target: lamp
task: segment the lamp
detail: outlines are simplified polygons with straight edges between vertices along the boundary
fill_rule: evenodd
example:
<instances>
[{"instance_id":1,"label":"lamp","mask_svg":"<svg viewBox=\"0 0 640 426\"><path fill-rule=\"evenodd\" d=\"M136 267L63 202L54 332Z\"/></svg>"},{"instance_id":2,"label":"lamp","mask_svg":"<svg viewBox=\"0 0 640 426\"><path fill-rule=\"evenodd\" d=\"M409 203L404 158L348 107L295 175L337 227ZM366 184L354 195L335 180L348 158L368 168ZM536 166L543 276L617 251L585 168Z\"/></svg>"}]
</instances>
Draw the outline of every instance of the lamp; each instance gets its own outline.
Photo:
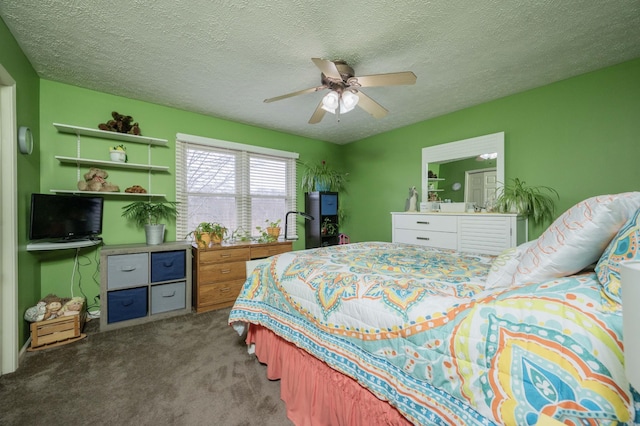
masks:
<instances>
[{"instance_id":1,"label":"lamp","mask_svg":"<svg viewBox=\"0 0 640 426\"><path fill-rule=\"evenodd\" d=\"M304 212L298 211L290 211L286 213L285 218L285 226L284 241L288 240L287 234L288 226L288 216L291 214L295 214L300 215L306 219L307 220L314 220L314 217Z\"/></svg>"},{"instance_id":2,"label":"lamp","mask_svg":"<svg viewBox=\"0 0 640 426\"><path fill-rule=\"evenodd\" d=\"M323 97L321 108L333 114L340 113L346 113L354 109L357 105L359 101L359 97L354 93L350 91L345 91L341 93L337 91L332 91Z\"/></svg>"},{"instance_id":3,"label":"lamp","mask_svg":"<svg viewBox=\"0 0 640 426\"><path fill-rule=\"evenodd\" d=\"M626 374L627 378L635 389L640 389L640 334L636 328L640 322L640 309L637 308L640 303L640 261L620 262L621 295L623 310L623 323L624 359Z\"/></svg>"}]
</instances>

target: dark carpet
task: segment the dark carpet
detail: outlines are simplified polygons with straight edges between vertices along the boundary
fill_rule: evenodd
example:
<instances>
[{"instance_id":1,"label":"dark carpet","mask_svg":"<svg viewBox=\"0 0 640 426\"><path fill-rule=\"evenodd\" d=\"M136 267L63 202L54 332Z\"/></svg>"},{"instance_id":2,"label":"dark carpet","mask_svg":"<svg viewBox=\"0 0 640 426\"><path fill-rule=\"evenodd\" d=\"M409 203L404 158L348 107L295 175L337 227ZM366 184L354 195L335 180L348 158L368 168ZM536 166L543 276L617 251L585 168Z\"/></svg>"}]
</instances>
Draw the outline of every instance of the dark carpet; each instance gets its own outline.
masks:
<instances>
[{"instance_id":1,"label":"dark carpet","mask_svg":"<svg viewBox=\"0 0 640 426\"><path fill-rule=\"evenodd\" d=\"M98 320L89 321L84 328L88 338L63 346L27 353L17 371L0 377L0 425L131 425L286 425L293 424L287 419L285 405L280 399L280 383L266 379L266 367L260 364L254 356L248 354L244 342L227 323L230 308L201 314L191 314L109 332L97 332Z\"/></svg>"}]
</instances>

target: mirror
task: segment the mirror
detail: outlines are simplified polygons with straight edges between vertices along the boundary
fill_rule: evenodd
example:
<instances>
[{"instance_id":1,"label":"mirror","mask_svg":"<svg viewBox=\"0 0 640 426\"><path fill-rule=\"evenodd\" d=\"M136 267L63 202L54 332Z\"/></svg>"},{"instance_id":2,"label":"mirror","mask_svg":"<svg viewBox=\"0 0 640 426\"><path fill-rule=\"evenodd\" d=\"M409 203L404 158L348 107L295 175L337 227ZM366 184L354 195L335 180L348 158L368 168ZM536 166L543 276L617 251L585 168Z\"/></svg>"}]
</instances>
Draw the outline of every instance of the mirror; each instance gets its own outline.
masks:
<instances>
[{"instance_id":1,"label":"mirror","mask_svg":"<svg viewBox=\"0 0 640 426\"><path fill-rule=\"evenodd\" d=\"M428 201L430 189L443 200L447 198L457 201L473 202L479 199L485 200L490 192L492 197L504 181L504 132L487 135L428 147L422 149L422 201ZM497 156L481 162L476 160L479 156L493 152ZM429 170L436 174L437 178L429 178ZM478 195L478 191L482 191L482 195ZM447 194L444 198L441 194Z\"/></svg>"}]
</instances>

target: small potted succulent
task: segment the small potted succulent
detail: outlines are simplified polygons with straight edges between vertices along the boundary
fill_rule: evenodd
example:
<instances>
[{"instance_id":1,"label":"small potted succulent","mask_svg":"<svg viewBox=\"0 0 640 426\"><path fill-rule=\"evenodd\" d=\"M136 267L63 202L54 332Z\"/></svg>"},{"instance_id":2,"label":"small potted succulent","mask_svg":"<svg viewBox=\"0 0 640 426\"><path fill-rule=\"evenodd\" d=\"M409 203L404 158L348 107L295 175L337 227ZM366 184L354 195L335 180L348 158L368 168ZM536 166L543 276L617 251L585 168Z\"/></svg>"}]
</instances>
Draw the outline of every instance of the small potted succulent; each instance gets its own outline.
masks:
<instances>
[{"instance_id":1,"label":"small potted succulent","mask_svg":"<svg viewBox=\"0 0 640 426\"><path fill-rule=\"evenodd\" d=\"M110 148L110 155L111 161L118 162L126 162L127 159L126 154L126 148L124 145L120 144L121 145L114 146Z\"/></svg>"}]
</instances>

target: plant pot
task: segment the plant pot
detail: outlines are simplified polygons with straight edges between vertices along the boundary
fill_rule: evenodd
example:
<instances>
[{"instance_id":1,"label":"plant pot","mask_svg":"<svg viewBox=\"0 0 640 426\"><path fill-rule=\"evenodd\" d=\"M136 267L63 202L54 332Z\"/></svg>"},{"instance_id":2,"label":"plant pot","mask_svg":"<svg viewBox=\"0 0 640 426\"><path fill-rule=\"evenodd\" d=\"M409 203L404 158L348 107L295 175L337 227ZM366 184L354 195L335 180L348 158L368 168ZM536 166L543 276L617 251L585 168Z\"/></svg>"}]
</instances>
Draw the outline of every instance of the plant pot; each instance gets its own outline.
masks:
<instances>
[{"instance_id":1,"label":"plant pot","mask_svg":"<svg viewBox=\"0 0 640 426\"><path fill-rule=\"evenodd\" d=\"M267 234L276 240L277 240L280 234L281 228L279 227L267 227Z\"/></svg>"},{"instance_id":2,"label":"plant pot","mask_svg":"<svg viewBox=\"0 0 640 426\"><path fill-rule=\"evenodd\" d=\"M330 184L327 180L320 178L316 178L315 181L315 187L316 191L321 192L328 192L330 189Z\"/></svg>"},{"instance_id":3,"label":"plant pot","mask_svg":"<svg viewBox=\"0 0 640 426\"><path fill-rule=\"evenodd\" d=\"M215 234L210 234L211 243L215 245L220 244L221 244L223 238L222 237L222 236Z\"/></svg>"},{"instance_id":4,"label":"plant pot","mask_svg":"<svg viewBox=\"0 0 640 426\"><path fill-rule=\"evenodd\" d=\"M126 160L126 153L125 151L115 150L110 150L110 155L111 161L118 162L125 162Z\"/></svg>"},{"instance_id":5,"label":"plant pot","mask_svg":"<svg viewBox=\"0 0 640 426\"><path fill-rule=\"evenodd\" d=\"M198 248L208 248L210 245L212 240L211 235L212 234L207 233L204 233L200 234L196 234L196 240Z\"/></svg>"},{"instance_id":6,"label":"plant pot","mask_svg":"<svg viewBox=\"0 0 640 426\"><path fill-rule=\"evenodd\" d=\"M165 224L159 224L157 225L145 225L146 245L157 245L163 243L164 238Z\"/></svg>"}]
</instances>

